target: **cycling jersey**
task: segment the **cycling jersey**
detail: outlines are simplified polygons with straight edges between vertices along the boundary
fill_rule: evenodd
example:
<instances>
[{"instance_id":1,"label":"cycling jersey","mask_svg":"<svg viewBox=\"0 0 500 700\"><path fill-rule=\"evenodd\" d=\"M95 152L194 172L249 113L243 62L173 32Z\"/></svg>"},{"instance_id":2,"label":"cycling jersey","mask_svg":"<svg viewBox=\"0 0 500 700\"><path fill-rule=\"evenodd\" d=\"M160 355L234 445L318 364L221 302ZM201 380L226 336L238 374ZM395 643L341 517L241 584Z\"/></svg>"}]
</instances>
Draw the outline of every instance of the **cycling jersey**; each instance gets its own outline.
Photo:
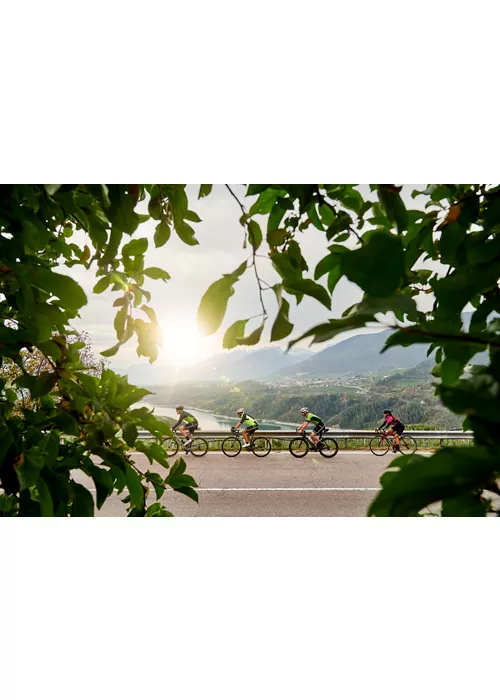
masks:
<instances>
[{"instance_id":1,"label":"cycling jersey","mask_svg":"<svg viewBox=\"0 0 500 700\"><path fill-rule=\"evenodd\" d=\"M243 413L239 419L239 422L247 427L253 427L258 426L258 424L256 420L248 414L244 413Z\"/></svg>"},{"instance_id":2,"label":"cycling jersey","mask_svg":"<svg viewBox=\"0 0 500 700\"><path fill-rule=\"evenodd\" d=\"M383 423L378 429L391 428L396 432L401 433L405 427L403 423L393 415L388 415L385 419Z\"/></svg>"},{"instance_id":3,"label":"cycling jersey","mask_svg":"<svg viewBox=\"0 0 500 700\"><path fill-rule=\"evenodd\" d=\"M190 413L184 410L183 410L179 416L178 420L174 426L172 426L172 431L179 427L182 422L185 422L188 426L192 426L198 423L198 420Z\"/></svg>"},{"instance_id":4,"label":"cycling jersey","mask_svg":"<svg viewBox=\"0 0 500 700\"><path fill-rule=\"evenodd\" d=\"M305 418L306 421L309 422L313 423L314 425L318 425L323 423L322 419L316 415L312 413L309 412Z\"/></svg>"}]
</instances>

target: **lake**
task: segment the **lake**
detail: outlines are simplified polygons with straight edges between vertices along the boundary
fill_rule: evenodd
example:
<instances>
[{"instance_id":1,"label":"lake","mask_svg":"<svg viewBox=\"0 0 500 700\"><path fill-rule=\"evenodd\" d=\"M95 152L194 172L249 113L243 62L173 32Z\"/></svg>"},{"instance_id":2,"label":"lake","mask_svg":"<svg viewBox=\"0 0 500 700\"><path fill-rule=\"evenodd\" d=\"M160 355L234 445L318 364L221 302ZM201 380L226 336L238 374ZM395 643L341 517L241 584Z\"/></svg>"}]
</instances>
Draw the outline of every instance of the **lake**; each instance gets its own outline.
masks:
<instances>
[{"instance_id":1,"label":"lake","mask_svg":"<svg viewBox=\"0 0 500 700\"><path fill-rule=\"evenodd\" d=\"M217 430L228 430L237 423L237 415L233 418L216 415L209 411L204 410L186 405L185 408L198 418L200 429L204 431ZM163 404L155 405L144 401L134 405L134 407L146 406L149 409L154 409L155 415L177 419L177 414L174 407ZM271 421L267 421L263 422L259 421L259 428L265 430L290 430L299 425L299 420L296 424L288 424Z\"/></svg>"}]
</instances>

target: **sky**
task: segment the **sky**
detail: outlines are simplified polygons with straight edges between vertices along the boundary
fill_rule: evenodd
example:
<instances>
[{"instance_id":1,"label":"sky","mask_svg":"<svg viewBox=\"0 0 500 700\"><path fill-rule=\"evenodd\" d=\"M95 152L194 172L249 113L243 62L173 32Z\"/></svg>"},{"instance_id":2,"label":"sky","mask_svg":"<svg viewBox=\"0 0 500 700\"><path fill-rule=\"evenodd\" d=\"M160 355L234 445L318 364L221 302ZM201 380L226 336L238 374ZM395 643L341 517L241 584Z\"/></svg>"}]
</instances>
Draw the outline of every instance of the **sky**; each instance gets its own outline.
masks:
<instances>
[{"instance_id":1,"label":"sky","mask_svg":"<svg viewBox=\"0 0 500 700\"><path fill-rule=\"evenodd\" d=\"M198 213L202 221L194 225L199 246L187 246L173 233L166 245L158 249L154 247L153 238L156 222L151 221L141 224L133 237L146 236L150 241L144 267L155 265L164 269L172 276L168 282L149 280L143 286L153 294L150 304L155 310L165 338L156 365L182 368L222 351L222 336L226 328L236 320L250 317L261 312L255 278L252 270L248 270L235 287L235 295L231 297L221 329L212 336L203 336L196 325L196 315L200 299L210 284L226 273L234 271L249 254L249 249L243 250L244 231L239 222L241 211L237 203L224 185L214 185L211 195L201 200L197 200L199 185L187 185L190 208ZM96 281L94 268L89 271L74 266L70 272L88 294L88 305L81 310L81 319L75 319L75 328L89 332L94 351L100 352L116 343L113 321L116 311L112 302L121 294L108 291L94 296L92 289ZM316 300L305 297L299 306L290 298L290 319L294 325L293 338L328 318L337 317L347 308L361 299L362 293L358 287L343 278L334 290L331 313ZM308 230L298 234L303 253L309 265L309 276L313 277L315 264L327 253L325 235L311 226ZM135 335L111 361L112 368L126 370L130 365L147 364L147 360L136 355L136 340ZM268 346L270 330L278 308L274 294L271 290L265 294L265 304L270 317L259 347ZM281 280L267 258L258 258L259 276L271 285ZM424 189L426 185L405 185L402 194L408 208L414 208L419 200L411 200L412 189ZM242 185L230 185L242 202L246 188ZM369 186L360 185L359 189L366 198L370 196ZM265 256L269 250L264 240L259 253ZM136 211L147 211L145 203L141 203ZM276 343L285 349L289 339ZM317 344L311 348L320 351L325 346ZM353 332L337 336L341 341ZM248 208L252 200L248 199L243 202ZM247 332L253 328L249 322ZM258 325L259 318L252 322Z\"/></svg>"}]
</instances>

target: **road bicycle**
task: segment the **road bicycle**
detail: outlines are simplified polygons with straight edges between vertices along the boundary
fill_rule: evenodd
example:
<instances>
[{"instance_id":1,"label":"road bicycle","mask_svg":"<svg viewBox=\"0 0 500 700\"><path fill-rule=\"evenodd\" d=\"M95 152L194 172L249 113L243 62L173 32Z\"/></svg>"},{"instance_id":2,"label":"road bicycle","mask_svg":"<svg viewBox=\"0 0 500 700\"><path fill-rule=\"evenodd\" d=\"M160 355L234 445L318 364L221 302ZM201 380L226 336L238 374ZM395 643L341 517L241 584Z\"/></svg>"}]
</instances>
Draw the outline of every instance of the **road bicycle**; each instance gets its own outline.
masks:
<instances>
[{"instance_id":1,"label":"road bicycle","mask_svg":"<svg viewBox=\"0 0 500 700\"><path fill-rule=\"evenodd\" d=\"M224 439L221 446L224 454L229 457L235 457L239 455L243 446L243 442L238 430L232 429L231 431L233 435ZM266 457L270 452L272 448L271 442L266 438L262 436L256 436L252 434L249 446L246 450L253 453L256 457Z\"/></svg>"},{"instance_id":2,"label":"road bicycle","mask_svg":"<svg viewBox=\"0 0 500 700\"><path fill-rule=\"evenodd\" d=\"M208 444L205 439L198 437L192 437L190 444L186 446L188 440L176 433L175 433L173 438L168 438L163 442L163 446L168 456L172 457L176 455L180 448L196 457L202 457L208 452Z\"/></svg>"},{"instance_id":3,"label":"road bicycle","mask_svg":"<svg viewBox=\"0 0 500 700\"><path fill-rule=\"evenodd\" d=\"M328 432L329 428L323 427L318 434L320 441L317 446L305 432L300 433L301 437L291 440L289 444L289 450L292 455L297 458L302 458L310 451L318 451L323 457L330 458L334 457L338 451L338 444L334 438L323 438L324 434Z\"/></svg>"},{"instance_id":4,"label":"road bicycle","mask_svg":"<svg viewBox=\"0 0 500 700\"><path fill-rule=\"evenodd\" d=\"M384 431L377 432L376 436L370 440L369 448L372 453L377 456L384 456L390 449L394 449L396 445L394 440L394 436ZM417 449L417 444L414 438L406 435L401 435L399 441L399 452L403 454L413 454Z\"/></svg>"}]
</instances>

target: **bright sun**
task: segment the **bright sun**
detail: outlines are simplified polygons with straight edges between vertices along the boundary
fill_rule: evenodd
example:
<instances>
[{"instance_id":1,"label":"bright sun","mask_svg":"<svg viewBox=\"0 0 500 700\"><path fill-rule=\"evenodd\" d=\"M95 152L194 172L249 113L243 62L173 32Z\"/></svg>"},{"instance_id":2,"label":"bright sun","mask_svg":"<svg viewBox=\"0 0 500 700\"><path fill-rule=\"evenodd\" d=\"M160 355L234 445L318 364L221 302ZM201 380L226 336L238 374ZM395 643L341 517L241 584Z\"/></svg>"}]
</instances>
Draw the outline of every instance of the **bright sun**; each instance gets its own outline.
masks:
<instances>
[{"instance_id":1,"label":"bright sun","mask_svg":"<svg viewBox=\"0 0 500 700\"><path fill-rule=\"evenodd\" d=\"M177 367L186 367L202 359L206 354L205 350L206 340L194 322L169 320L161 323L163 334L163 344L160 350L159 357L159 361L168 364L172 364Z\"/></svg>"}]
</instances>

